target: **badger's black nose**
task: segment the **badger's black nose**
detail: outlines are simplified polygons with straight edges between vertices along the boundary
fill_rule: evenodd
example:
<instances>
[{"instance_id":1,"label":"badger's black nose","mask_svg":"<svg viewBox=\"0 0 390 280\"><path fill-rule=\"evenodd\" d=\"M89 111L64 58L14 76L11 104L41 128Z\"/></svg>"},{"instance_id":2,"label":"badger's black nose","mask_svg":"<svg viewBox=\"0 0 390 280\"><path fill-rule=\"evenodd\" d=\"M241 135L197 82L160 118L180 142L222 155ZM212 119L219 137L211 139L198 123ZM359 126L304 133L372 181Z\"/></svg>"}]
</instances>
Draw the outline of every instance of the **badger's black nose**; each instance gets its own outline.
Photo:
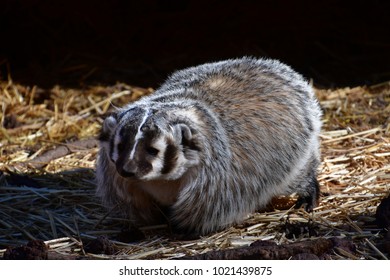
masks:
<instances>
[{"instance_id":1,"label":"badger's black nose","mask_svg":"<svg viewBox=\"0 0 390 280\"><path fill-rule=\"evenodd\" d=\"M123 177L134 177L135 175L135 173L125 171L122 169L122 170L117 172Z\"/></svg>"},{"instance_id":2,"label":"badger's black nose","mask_svg":"<svg viewBox=\"0 0 390 280\"><path fill-rule=\"evenodd\" d=\"M123 165L119 164L116 164L116 169L119 174L123 177L134 177L135 175L135 173L133 172L131 172L125 169Z\"/></svg>"}]
</instances>

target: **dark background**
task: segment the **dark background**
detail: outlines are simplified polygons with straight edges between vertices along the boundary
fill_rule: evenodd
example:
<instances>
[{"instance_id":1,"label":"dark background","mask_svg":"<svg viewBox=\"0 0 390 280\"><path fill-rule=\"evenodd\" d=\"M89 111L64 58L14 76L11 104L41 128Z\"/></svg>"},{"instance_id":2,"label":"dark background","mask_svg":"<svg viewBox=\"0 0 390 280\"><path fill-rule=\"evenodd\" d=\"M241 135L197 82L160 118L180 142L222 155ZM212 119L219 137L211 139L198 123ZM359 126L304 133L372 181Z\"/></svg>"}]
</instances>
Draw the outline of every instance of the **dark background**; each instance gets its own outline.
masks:
<instances>
[{"instance_id":1,"label":"dark background","mask_svg":"<svg viewBox=\"0 0 390 280\"><path fill-rule=\"evenodd\" d=\"M100 1L78 1L10 0L0 2L0 79L6 80L9 73L16 82L49 87L58 84L65 86L82 86L94 84L111 84L119 81L134 85L156 87L174 70L205 62L247 55L262 56L280 59L302 73L320 87L336 87L374 84L390 80L390 1L292 1L202 1L190 0L176 1L168 0L126 1L122 0Z\"/></svg>"}]
</instances>

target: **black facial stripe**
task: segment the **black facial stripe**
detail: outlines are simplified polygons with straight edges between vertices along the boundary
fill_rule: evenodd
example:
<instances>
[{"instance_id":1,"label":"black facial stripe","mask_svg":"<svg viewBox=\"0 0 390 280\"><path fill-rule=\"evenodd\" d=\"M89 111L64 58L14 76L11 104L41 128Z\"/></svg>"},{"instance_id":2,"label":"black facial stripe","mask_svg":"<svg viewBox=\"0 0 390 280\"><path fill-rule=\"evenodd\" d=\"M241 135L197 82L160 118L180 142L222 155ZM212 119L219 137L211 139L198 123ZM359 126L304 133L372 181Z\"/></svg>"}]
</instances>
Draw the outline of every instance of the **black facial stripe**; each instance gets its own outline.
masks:
<instances>
[{"instance_id":1,"label":"black facial stripe","mask_svg":"<svg viewBox=\"0 0 390 280\"><path fill-rule=\"evenodd\" d=\"M149 147L151 147L151 142L152 144L154 137L149 134L144 134L144 138L140 139L139 142L140 147L142 146L144 149L145 150Z\"/></svg>"},{"instance_id":2,"label":"black facial stripe","mask_svg":"<svg viewBox=\"0 0 390 280\"><path fill-rule=\"evenodd\" d=\"M109 155L111 160L112 160L114 152L115 145L114 144L114 137L112 137L110 143L109 142L110 146L109 147L110 153Z\"/></svg>"},{"instance_id":3,"label":"black facial stripe","mask_svg":"<svg viewBox=\"0 0 390 280\"><path fill-rule=\"evenodd\" d=\"M122 112L118 113L117 118L117 120L121 119L128 113L132 111L135 111L132 113L139 115L143 114L141 112L143 109L139 107L130 107L130 108Z\"/></svg>"},{"instance_id":4,"label":"black facial stripe","mask_svg":"<svg viewBox=\"0 0 390 280\"><path fill-rule=\"evenodd\" d=\"M106 131L104 131L102 130L99 135L98 138L99 141L104 142L108 142L110 139L110 133Z\"/></svg>"},{"instance_id":5,"label":"black facial stripe","mask_svg":"<svg viewBox=\"0 0 390 280\"><path fill-rule=\"evenodd\" d=\"M161 171L162 174L166 174L170 172L175 167L178 157L177 149L171 141L168 141L167 146L164 153L164 165Z\"/></svg>"},{"instance_id":6,"label":"black facial stripe","mask_svg":"<svg viewBox=\"0 0 390 280\"><path fill-rule=\"evenodd\" d=\"M149 155L153 156L157 156L159 152L159 150L155 148L150 146L151 147L146 147L146 151Z\"/></svg>"},{"instance_id":7,"label":"black facial stripe","mask_svg":"<svg viewBox=\"0 0 390 280\"><path fill-rule=\"evenodd\" d=\"M120 154L124 153L127 145L126 144L124 141L120 141L122 142L118 143L117 148L119 154Z\"/></svg>"},{"instance_id":8,"label":"black facial stripe","mask_svg":"<svg viewBox=\"0 0 390 280\"><path fill-rule=\"evenodd\" d=\"M152 144L159 136L160 135L158 131L154 129L150 130L148 130L144 131L144 138L140 139L139 145L140 144L143 148L146 153L152 156L156 156L158 153L159 152Z\"/></svg>"}]
</instances>

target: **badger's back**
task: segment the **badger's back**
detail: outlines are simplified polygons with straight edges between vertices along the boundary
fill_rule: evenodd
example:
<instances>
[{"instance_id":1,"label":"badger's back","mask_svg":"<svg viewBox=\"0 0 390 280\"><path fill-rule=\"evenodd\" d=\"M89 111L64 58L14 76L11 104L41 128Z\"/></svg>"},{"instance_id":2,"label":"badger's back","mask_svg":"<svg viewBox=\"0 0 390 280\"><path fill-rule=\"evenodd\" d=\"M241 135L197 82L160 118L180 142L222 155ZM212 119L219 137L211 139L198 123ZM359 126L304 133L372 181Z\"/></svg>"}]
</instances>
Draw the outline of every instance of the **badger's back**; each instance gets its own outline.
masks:
<instances>
[{"instance_id":1,"label":"badger's back","mask_svg":"<svg viewBox=\"0 0 390 280\"><path fill-rule=\"evenodd\" d=\"M189 169L180 179L180 187L170 209L171 221L182 228L201 233L206 233L240 221L245 215L263 207L276 195L298 193L309 210L315 206L318 195L318 184L316 180L316 172L319 162L319 151L318 136L320 129L320 110L312 89L302 77L287 66L274 60L260 60L249 58L240 59L206 64L176 72L153 94L142 99L134 104L166 112L168 116L172 114L180 115L187 122L196 137L195 145L199 153L199 164ZM129 108L136 105L130 103Z\"/></svg>"},{"instance_id":2,"label":"badger's back","mask_svg":"<svg viewBox=\"0 0 390 280\"><path fill-rule=\"evenodd\" d=\"M261 144L289 146L285 137L282 142L279 136L286 136L293 137L292 141L304 142L311 138L317 139L321 124L320 120L321 112L313 91L310 85L298 74L289 67L275 60L246 58L206 64L196 67L192 67L175 73L152 95L145 100L166 104L175 101L179 104L191 100L197 102L204 111L208 110L219 121L225 132L229 135L228 140L234 148L241 146L250 146L249 154L253 154ZM245 154L245 149L236 153L234 154Z\"/></svg>"}]
</instances>

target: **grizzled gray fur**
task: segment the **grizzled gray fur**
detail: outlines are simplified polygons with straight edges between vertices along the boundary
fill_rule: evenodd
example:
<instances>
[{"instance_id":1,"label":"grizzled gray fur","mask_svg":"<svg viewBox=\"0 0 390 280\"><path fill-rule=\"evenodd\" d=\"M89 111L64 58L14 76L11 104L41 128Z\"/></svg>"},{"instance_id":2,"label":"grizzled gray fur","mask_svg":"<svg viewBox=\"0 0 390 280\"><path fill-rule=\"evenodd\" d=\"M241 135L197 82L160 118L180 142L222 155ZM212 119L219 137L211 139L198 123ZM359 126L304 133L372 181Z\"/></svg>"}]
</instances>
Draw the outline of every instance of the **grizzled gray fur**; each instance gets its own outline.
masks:
<instances>
[{"instance_id":1,"label":"grizzled gray fur","mask_svg":"<svg viewBox=\"0 0 390 280\"><path fill-rule=\"evenodd\" d=\"M319 188L316 176L320 160L319 141L321 111L311 86L297 73L287 66L275 60L244 58L205 64L175 72L155 93L117 110L105 119L100 136L100 149L97 162L97 194L109 208L116 206L136 225L148 225L167 221L179 229L198 234L206 234L240 222L249 214L266 206L274 196L296 193L300 196L298 205L306 204L306 210L310 211L318 204Z\"/></svg>"}]
</instances>

